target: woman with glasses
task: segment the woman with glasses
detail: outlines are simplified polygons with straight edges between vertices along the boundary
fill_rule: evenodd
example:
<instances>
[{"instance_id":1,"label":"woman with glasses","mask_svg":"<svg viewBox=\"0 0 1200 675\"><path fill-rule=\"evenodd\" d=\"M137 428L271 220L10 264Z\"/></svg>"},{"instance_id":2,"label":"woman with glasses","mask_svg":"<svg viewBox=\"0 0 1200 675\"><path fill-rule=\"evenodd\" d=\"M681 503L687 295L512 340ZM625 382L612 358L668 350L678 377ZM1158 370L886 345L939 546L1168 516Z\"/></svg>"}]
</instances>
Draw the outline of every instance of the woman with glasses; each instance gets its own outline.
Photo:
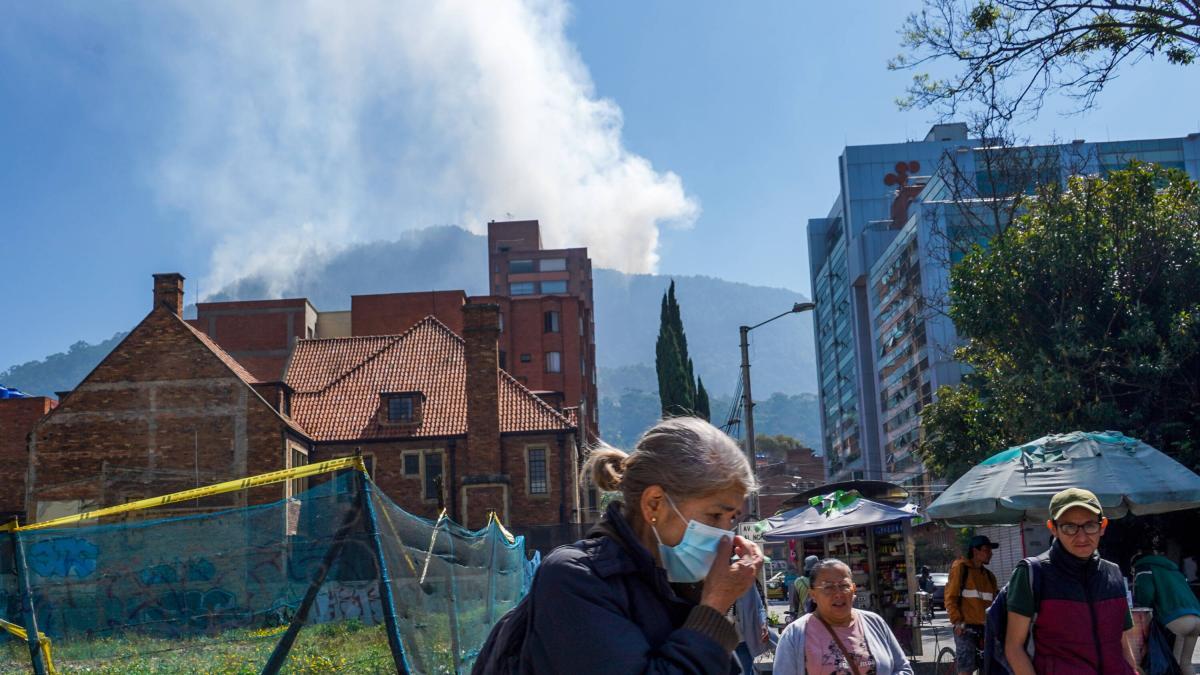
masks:
<instances>
[{"instance_id":1,"label":"woman with glasses","mask_svg":"<svg viewBox=\"0 0 1200 675\"><path fill-rule=\"evenodd\" d=\"M839 559L825 559L813 568L811 594L817 609L791 623L780 637L773 672L779 675L912 675L913 670L899 643L885 621L877 614L853 607L856 589L850 568Z\"/></svg>"},{"instance_id":2,"label":"woman with glasses","mask_svg":"<svg viewBox=\"0 0 1200 675\"><path fill-rule=\"evenodd\" d=\"M745 455L730 437L707 422L692 416L662 420L642 436L632 453L602 446L592 451L584 470L601 490L621 493L586 539L554 550L540 565L527 596L496 625L475 662L473 673L568 673L572 675L632 673L691 673L725 675L741 670L732 656L740 637L726 615L737 600L749 591L764 560L757 546L732 532L755 480Z\"/></svg>"}]
</instances>

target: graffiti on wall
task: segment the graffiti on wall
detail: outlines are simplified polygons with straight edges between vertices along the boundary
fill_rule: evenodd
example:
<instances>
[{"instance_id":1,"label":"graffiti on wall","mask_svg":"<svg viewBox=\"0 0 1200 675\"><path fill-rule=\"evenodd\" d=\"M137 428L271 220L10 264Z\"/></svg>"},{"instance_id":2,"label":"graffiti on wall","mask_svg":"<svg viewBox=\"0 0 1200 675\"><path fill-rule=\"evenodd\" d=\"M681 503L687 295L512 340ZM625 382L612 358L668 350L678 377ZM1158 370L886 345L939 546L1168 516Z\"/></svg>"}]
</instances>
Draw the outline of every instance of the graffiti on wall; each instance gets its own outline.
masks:
<instances>
[{"instance_id":1,"label":"graffiti on wall","mask_svg":"<svg viewBox=\"0 0 1200 675\"><path fill-rule=\"evenodd\" d=\"M77 537L64 537L38 541L28 546L26 554L28 565L35 574L45 577L68 577L73 575L79 578L91 577L96 568L98 547L89 540Z\"/></svg>"}]
</instances>

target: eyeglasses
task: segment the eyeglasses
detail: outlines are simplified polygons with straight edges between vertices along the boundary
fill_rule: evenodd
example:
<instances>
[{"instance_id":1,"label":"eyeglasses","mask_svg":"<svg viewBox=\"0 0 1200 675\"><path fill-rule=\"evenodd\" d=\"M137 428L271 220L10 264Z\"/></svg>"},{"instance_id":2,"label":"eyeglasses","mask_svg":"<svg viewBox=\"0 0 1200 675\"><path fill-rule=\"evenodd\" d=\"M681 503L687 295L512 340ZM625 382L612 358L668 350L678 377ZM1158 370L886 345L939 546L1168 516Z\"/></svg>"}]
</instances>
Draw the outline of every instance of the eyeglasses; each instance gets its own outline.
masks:
<instances>
[{"instance_id":1,"label":"eyeglasses","mask_svg":"<svg viewBox=\"0 0 1200 675\"><path fill-rule=\"evenodd\" d=\"M831 584L827 583L813 586L814 589L830 595L837 593L850 593L855 590L855 586L852 583L846 582L838 584Z\"/></svg>"},{"instance_id":2,"label":"eyeglasses","mask_svg":"<svg viewBox=\"0 0 1200 675\"><path fill-rule=\"evenodd\" d=\"M1082 530L1086 535L1096 535L1101 529L1101 523L1098 521L1091 521L1083 524L1080 524L1068 522L1064 523L1056 523L1056 528L1063 534L1067 536L1073 536Z\"/></svg>"}]
</instances>

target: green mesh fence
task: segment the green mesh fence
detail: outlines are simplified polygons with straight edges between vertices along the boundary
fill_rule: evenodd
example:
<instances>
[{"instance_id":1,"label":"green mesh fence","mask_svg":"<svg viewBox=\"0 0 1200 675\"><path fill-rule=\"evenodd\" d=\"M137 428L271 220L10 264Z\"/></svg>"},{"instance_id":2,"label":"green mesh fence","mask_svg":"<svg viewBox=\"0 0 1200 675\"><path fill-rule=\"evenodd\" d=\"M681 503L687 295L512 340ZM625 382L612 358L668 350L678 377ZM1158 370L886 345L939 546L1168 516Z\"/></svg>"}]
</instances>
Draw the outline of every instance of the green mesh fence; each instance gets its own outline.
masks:
<instances>
[{"instance_id":1,"label":"green mesh fence","mask_svg":"<svg viewBox=\"0 0 1200 675\"><path fill-rule=\"evenodd\" d=\"M0 533L0 586L2 619L28 628L31 618L51 641L52 671L60 673L284 673L372 672L467 673L491 625L523 594L524 541L510 541L497 523L475 533L444 520L431 522L403 511L358 471L343 471L288 500L177 517ZM0 672L31 672L34 660L24 640L0 637Z\"/></svg>"}]
</instances>

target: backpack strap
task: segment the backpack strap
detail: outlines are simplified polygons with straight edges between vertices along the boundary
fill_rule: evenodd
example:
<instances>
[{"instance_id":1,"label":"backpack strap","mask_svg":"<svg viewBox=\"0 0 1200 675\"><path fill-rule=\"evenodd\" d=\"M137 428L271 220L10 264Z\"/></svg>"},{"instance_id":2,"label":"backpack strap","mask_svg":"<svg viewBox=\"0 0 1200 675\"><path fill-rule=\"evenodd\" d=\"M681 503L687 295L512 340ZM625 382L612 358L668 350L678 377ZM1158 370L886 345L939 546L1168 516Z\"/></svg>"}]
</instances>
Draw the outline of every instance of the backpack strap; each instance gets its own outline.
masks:
<instances>
[{"instance_id":1,"label":"backpack strap","mask_svg":"<svg viewBox=\"0 0 1200 675\"><path fill-rule=\"evenodd\" d=\"M1041 561L1040 557L1035 556L1024 559L1029 568L1031 588L1034 600L1035 608L1035 616L1040 603L1042 586L1041 571Z\"/></svg>"}]
</instances>

